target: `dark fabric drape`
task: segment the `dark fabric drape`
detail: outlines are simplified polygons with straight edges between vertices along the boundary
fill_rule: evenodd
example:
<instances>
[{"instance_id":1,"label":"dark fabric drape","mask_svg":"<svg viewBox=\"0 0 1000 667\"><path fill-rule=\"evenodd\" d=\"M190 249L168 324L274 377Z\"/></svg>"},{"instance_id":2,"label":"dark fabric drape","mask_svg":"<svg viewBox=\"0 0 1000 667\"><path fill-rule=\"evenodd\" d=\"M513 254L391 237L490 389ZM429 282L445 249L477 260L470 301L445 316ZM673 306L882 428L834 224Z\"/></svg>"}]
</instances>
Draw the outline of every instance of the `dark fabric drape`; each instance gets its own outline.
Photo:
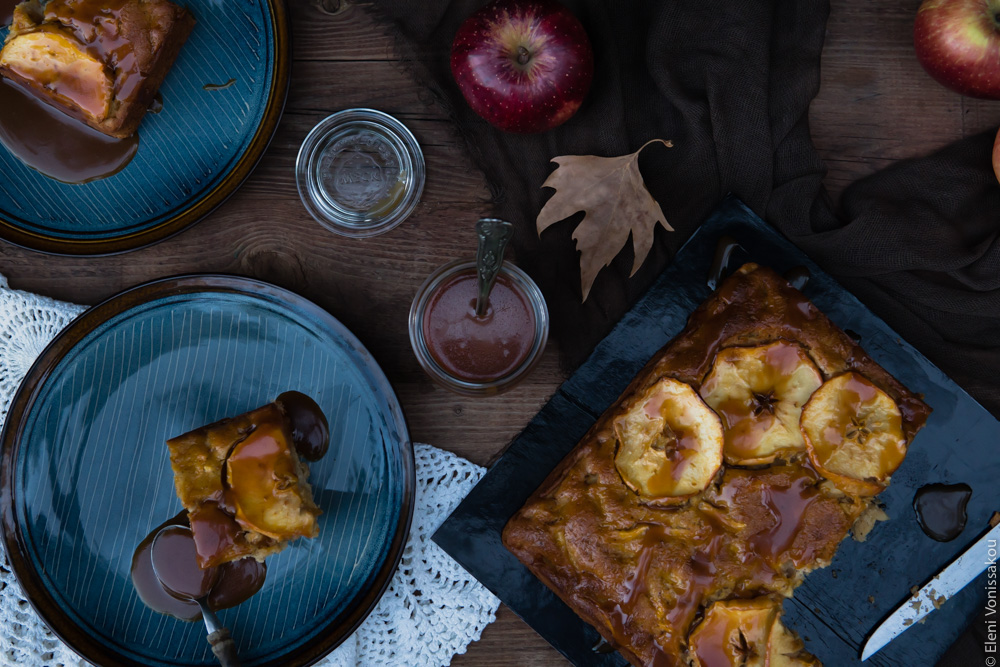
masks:
<instances>
[{"instance_id":1,"label":"dark fabric drape","mask_svg":"<svg viewBox=\"0 0 1000 667\"><path fill-rule=\"evenodd\" d=\"M449 111L491 187L497 215L516 223L516 259L541 285L552 313L553 331L570 369L580 363L669 261L674 252L727 191L733 193L788 236L995 413L1000 411L1000 240L1000 190L990 168L991 135L972 137L922 159L902 162L850 186L835 209L823 191L824 166L810 143L807 107L818 90L820 56L828 10L827 0L564 0L586 27L597 57L594 85L578 115L549 133L525 136L498 132L469 110L450 74L448 54L455 30L484 0L373 0L375 12L393 25L404 57ZM632 151L653 137L673 140L674 149L653 145L639 159L646 182L676 232L658 231L650 256L634 278L627 278L634 258L628 248L598 277L588 302L580 303L578 258L570 235L579 215L536 235L533 219L552 191L539 187L553 168L551 157L568 154L621 155Z\"/></svg>"},{"instance_id":2,"label":"dark fabric drape","mask_svg":"<svg viewBox=\"0 0 1000 667\"><path fill-rule=\"evenodd\" d=\"M563 126L544 134L523 136L498 132L469 110L452 79L448 59L451 40L460 23L486 0L372 0L375 13L394 27L402 55L448 110L491 187L497 215L516 223L516 260L540 283L552 314L553 331L569 368L579 364L663 268L691 232L728 191L784 233L995 414L1000 416L1000 188L991 170L992 134L970 137L924 158L897 163L848 187L835 208L822 187L825 169L810 140L807 110L819 87L819 65L829 7L827 0L563 0L586 27L597 58L594 85L580 112ZM578 259L570 235L579 215L536 235L534 218L552 191L539 187L553 168L551 157L569 154L622 155L655 138L671 139L675 147L650 146L639 159L646 183L676 232L658 231L649 259L631 280L632 252L626 249L598 278L587 302L580 304Z\"/></svg>"},{"instance_id":3,"label":"dark fabric drape","mask_svg":"<svg viewBox=\"0 0 1000 667\"><path fill-rule=\"evenodd\" d=\"M827 10L824 2L788 0L772 4L753 1L628 2L624 12L620 0L566 2L585 25L597 55L594 85L579 113L563 126L539 135L514 135L495 130L469 110L451 76L448 57L451 40L461 21L484 3L480 0L375 0L376 9L396 23L404 50L411 50L415 66L439 92L493 191L497 214L516 223L514 246L518 263L534 277L546 295L552 316L553 332L570 366L578 365L662 269L676 250L727 192L732 191L756 211L764 213L776 187L797 187L793 181L807 177L818 186L823 171L810 143L805 113L818 85L818 65ZM622 155L633 151L651 138L671 139L675 147L650 146L639 160L647 185L676 232L659 231L650 256L633 280L627 280L633 259L629 249L599 276L587 302L581 304L577 255L570 234L580 214L537 236L533 220L551 191L539 188L552 168L551 157L567 154Z\"/></svg>"}]
</instances>

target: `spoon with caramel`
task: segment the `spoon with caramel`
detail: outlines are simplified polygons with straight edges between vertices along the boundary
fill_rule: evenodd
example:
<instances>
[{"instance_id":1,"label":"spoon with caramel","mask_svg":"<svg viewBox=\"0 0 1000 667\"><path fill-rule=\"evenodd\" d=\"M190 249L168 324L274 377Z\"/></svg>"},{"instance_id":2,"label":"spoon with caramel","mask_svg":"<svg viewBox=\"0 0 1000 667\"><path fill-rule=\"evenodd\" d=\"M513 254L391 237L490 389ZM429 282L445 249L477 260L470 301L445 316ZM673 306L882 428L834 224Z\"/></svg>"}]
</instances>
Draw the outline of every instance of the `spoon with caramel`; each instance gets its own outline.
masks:
<instances>
[{"instance_id":1,"label":"spoon with caramel","mask_svg":"<svg viewBox=\"0 0 1000 667\"><path fill-rule=\"evenodd\" d=\"M191 600L198 604L208 632L208 638L213 653L223 667L240 667L235 645L228 629L222 625L208 603L209 596L219 579L219 571L217 567L202 568L198 565L193 535L189 527L180 525L168 525L161 529L154 538L150 550L150 554L153 572L163 589L172 596L182 600Z\"/></svg>"}]
</instances>

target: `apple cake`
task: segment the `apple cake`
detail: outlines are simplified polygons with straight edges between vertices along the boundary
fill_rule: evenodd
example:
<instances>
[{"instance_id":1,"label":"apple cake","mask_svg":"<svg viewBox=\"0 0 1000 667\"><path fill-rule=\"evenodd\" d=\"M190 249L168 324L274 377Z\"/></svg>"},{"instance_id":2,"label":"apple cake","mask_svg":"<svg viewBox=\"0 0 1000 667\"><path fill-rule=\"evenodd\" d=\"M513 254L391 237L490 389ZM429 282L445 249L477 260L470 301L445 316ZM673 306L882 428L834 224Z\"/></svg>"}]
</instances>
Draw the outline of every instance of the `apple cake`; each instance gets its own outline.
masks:
<instances>
[{"instance_id":1,"label":"apple cake","mask_svg":"<svg viewBox=\"0 0 1000 667\"><path fill-rule=\"evenodd\" d=\"M882 368L786 280L768 268L747 263L721 284L716 293L690 316L686 328L657 354L505 526L503 544L634 665L715 667L796 666L820 664L780 621L781 605L809 571L829 564L838 546L900 465L908 445L929 416L930 407Z\"/></svg>"},{"instance_id":2,"label":"apple cake","mask_svg":"<svg viewBox=\"0 0 1000 667\"><path fill-rule=\"evenodd\" d=\"M134 133L195 24L195 20L189 11L167 0L50 0L46 3L36 0L29 0L16 6L11 27L0 55L0 73L55 107L112 137L124 138Z\"/></svg>"},{"instance_id":3,"label":"apple cake","mask_svg":"<svg viewBox=\"0 0 1000 667\"><path fill-rule=\"evenodd\" d=\"M304 431L293 419L301 420L302 404L314 409L315 415L308 416L307 424L322 422L322 434L328 434L325 417L312 400L297 392L287 392L271 403L241 415L201 427L167 441L177 496L186 510L196 545L199 564L205 568L250 556L260 561L284 548L288 542L300 537L312 538L318 535L317 517L322 513L313 500L311 488L307 481L309 470L296 451L302 449ZM291 400L282 400L291 394Z\"/></svg>"}]
</instances>

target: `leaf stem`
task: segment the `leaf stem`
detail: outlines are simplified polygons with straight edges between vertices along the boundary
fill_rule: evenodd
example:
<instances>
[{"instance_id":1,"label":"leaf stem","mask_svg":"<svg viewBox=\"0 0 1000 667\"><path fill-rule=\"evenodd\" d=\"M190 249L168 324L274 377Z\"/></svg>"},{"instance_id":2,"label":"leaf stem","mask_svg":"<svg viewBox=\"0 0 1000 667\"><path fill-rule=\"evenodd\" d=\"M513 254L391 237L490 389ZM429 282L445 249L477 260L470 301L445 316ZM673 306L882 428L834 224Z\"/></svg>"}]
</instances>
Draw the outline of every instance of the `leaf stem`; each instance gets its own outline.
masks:
<instances>
[{"instance_id":1,"label":"leaf stem","mask_svg":"<svg viewBox=\"0 0 1000 667\"><path fill-rule=\"evenodd\" d=\"M673 143L669 140L657 139L653 139L648 141L639 148L634 154L637 157L643 150L645 148L651 144L658 142L662 143L665 147L673 147Z\"/></svg>"}]
</instances>

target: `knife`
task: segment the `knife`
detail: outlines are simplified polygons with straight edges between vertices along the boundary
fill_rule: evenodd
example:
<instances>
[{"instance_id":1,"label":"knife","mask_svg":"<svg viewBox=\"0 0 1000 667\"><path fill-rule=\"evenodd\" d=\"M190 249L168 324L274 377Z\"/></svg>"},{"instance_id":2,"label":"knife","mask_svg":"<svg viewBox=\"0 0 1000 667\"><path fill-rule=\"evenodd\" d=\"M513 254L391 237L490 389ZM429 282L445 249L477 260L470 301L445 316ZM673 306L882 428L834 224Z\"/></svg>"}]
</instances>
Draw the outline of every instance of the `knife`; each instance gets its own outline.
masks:
<instances>
[{"instance_id":1,"label":"knife","mask_svg":"<svg viewBox=\"0 0 1000 667\"><path fill-rule=\"evenodd\" d=\"M902 604L877 627L864 646L861 659L866 660L903 632L939 607L989 567L996 564L1000 541L1000 513L995 513L989 524L993 527L963 553Z\"/></svg>"}]
</instances>

